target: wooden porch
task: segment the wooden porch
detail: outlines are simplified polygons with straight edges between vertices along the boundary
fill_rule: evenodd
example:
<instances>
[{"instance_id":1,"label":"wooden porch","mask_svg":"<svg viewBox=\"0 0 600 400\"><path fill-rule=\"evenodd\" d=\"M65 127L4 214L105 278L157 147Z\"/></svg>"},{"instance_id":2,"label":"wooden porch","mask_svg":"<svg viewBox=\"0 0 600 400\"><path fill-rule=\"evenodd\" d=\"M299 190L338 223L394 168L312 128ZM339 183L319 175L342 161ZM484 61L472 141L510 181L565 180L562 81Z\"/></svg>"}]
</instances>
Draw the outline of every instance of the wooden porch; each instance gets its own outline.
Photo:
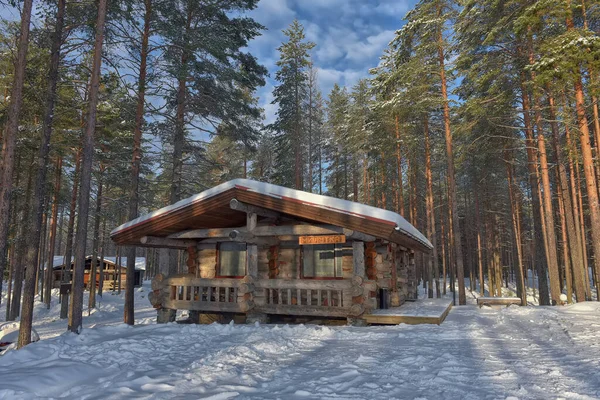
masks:
<instances>
[{"instance_id":1,"label":"wooden porch","mask_svg":"<svg viewBox=\"0 0 600 400\"><path fill-rule=\"evenodd\" d=\"M253 313L267 315L286 315L328 317L332 318L358 316L365 312L365 298L368 290L376 288L376 282L366 281L359 277L340 280L304 280L258 279L248 276L241 279L220 278L208 279L198 278L190 274L186 274L165 278L159 274L152 282L153 291L149 297L150 301L156 308L188 310L209 313Z\"/></svg>"},{"instance_id":2,"label":"wooden porch","mask_svg":"<svg viewBox=\"0 0 600 400\"><path fill-rule=\"evenodd\" d=\"M412 325L421 324L433 324L440 325L444 321L451 309L453 304L451 299L424 299L417 302L408 302L398 307L394 307L383 310L375 310L370 314L362 316L370 324L395 325L403 323Z\"/></svg>"}]
</instances>

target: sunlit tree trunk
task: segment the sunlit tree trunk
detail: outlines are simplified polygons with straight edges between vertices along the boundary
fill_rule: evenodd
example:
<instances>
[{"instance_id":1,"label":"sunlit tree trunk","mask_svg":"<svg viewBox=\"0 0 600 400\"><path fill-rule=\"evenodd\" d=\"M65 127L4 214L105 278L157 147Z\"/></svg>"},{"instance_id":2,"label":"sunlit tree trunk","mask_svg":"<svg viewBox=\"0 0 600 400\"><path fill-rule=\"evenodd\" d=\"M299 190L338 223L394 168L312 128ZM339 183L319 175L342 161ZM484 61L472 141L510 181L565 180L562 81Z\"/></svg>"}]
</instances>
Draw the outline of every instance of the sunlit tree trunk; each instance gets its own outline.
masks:
<instances>
[{"instance_id":1,"label":"sunlit tree trunk","mask_svg":"<svg viewBox=\"0 0 600 400\"><path fill-rule=\"evenodd\" d=\"M103 216L102 227L102 236L100 248L99 264L100 272L98 286L97 295L102 298L103 295L103 291L105 275L104 260L105 251L106 245L106 224L107 218Z\"/></svg>"},{"instance_id":2,"label":"sunlit tree trunk","mask_svg":"<svg viewBox=\"0 0 600 400\"><path fill-rule=\"evenodd\" d=\"M586 113L584 93L581 75L578 70L574 85L577 119L580 135L581 152L582 158L590 218L590 224L592 240L592 246L594 253L594 269L596 277L600 275L600 207L597 182L595 172L588 121ZM574 30L574 26L571 13L571 0L566 0L567 12L566 25L568 31ZM596 287L597 293L600 293L600 284L596 278ZM600 300L600 294L597 299Z\"/></svg>"},{"instance_id":3,"label":"sunlit tree trunk","mask_svg":"<svg viewBox=\"0 0 600 400\"><path fill-rule=\"evenodd\" d=\"M22 6L20 30L16 59L14 65L14 70L12 87L5 131L2 137L2 153L0 171L0 278L4 276L6 265L6 251L8 240L12 190L16 143L23 100L23 92L29 40L31 14L33 0L24 0ZM2 284L4 280L0 279L0 300L2 297Z\"/></svg>"},{"instance_id":4,"label":"sunlit tree trunk","mask_svg":"<svg viewBox=\"0 0 600 400\"><path fill-rule=\"evenodd\" d=\"M517 280L517 290L521 300L521 305L527 305L527 296L524 279L523 266L522 246L521 239L521 232L520 213L518 201L516 194L517 189L515 187L513 175L513 157L507 153L507 161L506 165L508 181L509 194L509 198L511 205L512 226L517 256L516 276Z\"/></svg>"},{"instance_id":5,"label":"sunlit tree trunk","mask_svg":"<svg viewBox=\"0 0 600 400\"><path fill-rule=\"evenodd\" d=\"M129 194L129 205L128 216L129 220L135 219L138 215L139 193L139 180L141 160L141 147L142 129L144 121L144 111L145 97L147 82L147 63L152 11L152 0L145 0L144 26L142 34L140 57L140 65L138 77L138 92L133 139L133 150L131 168L131 182ZM129 325L134 325L134 297L135 265L136 247L127 247L127 274L124 313L124 322ZM95 223L99 224L99 220Z\"/></svg>"},{"instance_id":6,"label":"sunlit tree trunk","mask_svg":"<svg viewBox=\"0 0 600 400\"><path fill-rule=\"evenodd\" d=\"M94 225L92 251L92 256L90 272L89 287L88 311L96 307L96 281L98 261L98 253L100 228L101 212L103 189L103 169L101 166L99 170L97 185L98 187L97 192Z\"/></svg>"},{"instance_id":7,"label":"sunlit tree trunk","mask_svg":"<svg viewBox=\"0 0 600 400\"><path fill-rule=\"evenodd\" d=\"M63 260L63 265L61 273L61 285L65 284L71 281L72 277L71 260L72 260L73 244L73 235L74 231L77 202L81 164L81 149L77 148L75 155L75 169L73 177L73 183L69 213L69 217L66 238L65 254ZM59 318L64 319L68 317L69 309L69 295L61 293L60 296L61 309Z\"/></svg>"},{"instance_id":8,"label":"sunlit tree trunk","mask_svg":"<svg viewBox=\"0 0 600 400\"><path fill-rule=\"evenodd\" d=\"M400 215L404 216L404 206L403 183L402 178L403 174L402 169L402 156L401 147L400 124L398 115L395 115L395 123L396 145L396 158L397 168L398 184L397 199L398 207L398 211Z\"/></svg>"},{"instance_id":9,"label":"sunlit tree trunk","mask_svg":"<svg viewBox=\"0 0 600 400\"><path fill-rule=\"evenodd\" d=\"M454 240L454 250L456 270L456 276L458 281L459 291L459 305L466 305L466 299L464 273L464 267L458 210L458 202L456 196L455 172L454 161L453 142L450 124L450 111L447 90L447 86L445 66L445 57L443 43L442 32L441 27L438 31L438 59L440 71L440 75L441 91L443 103L443 116L446 145L448 185L448 201L451 212L451 216L449 229ZM439 12L441 15L441 8Z\"/></svg>"},{"instance_id":10,"label":"sunlit tree trunk","mask_svg":"<svg viewBox=\"0 0 600 400\"><path fill-rule=\"evenodd\" d=\"M521 91L523 112L524 128L526 140L526 150L528 161L529 180L533 213L534 249L534 266L538 275L539 293L539 301L541 305L550 305L550 295L547 283L547 263L546 250L547 246L544 234L544 225L543 211L541 207L541 198L539 186L539 174L537 166L538 161L537 158L536 144L534 139L533 128L530 115L531 110L529 97L525 84L526 80L524 71L521 74Z\"/></svg>"},{"instance_id":11,"label":"sunlit tree trunk","mask_svg":"<svg viewBox=\"0 0 600 400\"><path fill-rule=\"evenodd\" d=\"M436 233L435 214L433 188L431 168L431 160L429 126L428 116L424 116L424 123L425 145L425 171L427 187L426 202L426 217L427 235L433 246L432 252L432 256L428 257L429 279L429 288L428 292L429 298L433 298L433 282L435 281L436 296L437 298L441 297L440 292L438 273L437 235Z\"/></svg>"},{"instance_id":12,"label":"sunlit tree trunk","mask_svg":"<svg viewBox=\"0 0 600 400\"><path fill-rule=\"evenodd\" d=\"M568 247L568 251L575 292L578 301L582 301L586 299L585 290L585 267L583 257L580 233L578 231L576 219L577 210L576 209L577 205L573 202L573 198L569 192L567 173L561 150L555 102L553 96L549 93L548 97L549 107L550 122L553 135L553 144L557 168L558 197L563 206L561 219L564 219L564 227L566 231L566 241L563 245ZM569 297L568 301L573 300Z\"/></svg>"},{"instance_id":13,"label":"sunlit tree trunk","mask_svg":"<svg viewBox=\"0 0 600 400\"><path fill-rule=\"evenodd\" d=\"M13 272L13 289L11 303L10 315L9 320L14 321L20 314L21 299L23 286L24 270L27 265L25 258L28 246L26 235L27 230L31 222L30 207L32 196L33 174L29 172L25 195L25 202L23 208L22 216L19 220L17 227L16 263ZM33 166L33 154L29 165ZM31 271L32 269L35 273L35 268L27 268Z\"/></svg>"},{"instance_id":14,"label":"sunlit tree trunk","mask_svg":"<svg viewBox=\"0 0 600 400\"><path fill-rule=\"evenodd\" d=\"M62 168L62 157L59 156L56 161L55 180L50 223L50 230L49 241L45 274L45 289L43 298L47 308L50 309L51 299L52 282L53 270L53 262L54 258L58 216L59 198L61 186Z\"/></svg>"},{"instance_id":15,"label":"sunlit tree trunk","mask_svg":"<svg viewBox=\"0 0 600 400\"><path fill-rule=\"evenodd\" d=\"M26 261L29 266L36 265L41 250L39 246L44 212L44 200L46 188L47 167L49 155L56 96L62 38L66 0L59 0L57 6L55 29L53 36L50 67L48 79L48 89L45 114L43 122L41 143L37 160L36 179L34 194L34 204L28 238L29 243L27 251ZM19 347L27 345L30 341L33 318L33 311L35 292L35 285L37 281L34 268L28 268L26 274L19 338Z\"/></svg>"},{"instance_id":16,"label":"sunlit tree trunk","mask_svg":"<svg viewBox=\"0 0 600 400\"><path fill-rule=\"evenodd\" d=\"M69 317L69 329L76 334L82 330L82 321L84 274L88 225L88 217L90 196L92 168L94 149L94 136L96 125L97 107L101 68L102 50L104 39L104 28L107 5L107 0L99 0L96 20L94 50L89 92L88 112L83 140L83 154L81 172L81 184L79 197L76 240L77 244L74 270Z\"/></svg>"}]
</instances>

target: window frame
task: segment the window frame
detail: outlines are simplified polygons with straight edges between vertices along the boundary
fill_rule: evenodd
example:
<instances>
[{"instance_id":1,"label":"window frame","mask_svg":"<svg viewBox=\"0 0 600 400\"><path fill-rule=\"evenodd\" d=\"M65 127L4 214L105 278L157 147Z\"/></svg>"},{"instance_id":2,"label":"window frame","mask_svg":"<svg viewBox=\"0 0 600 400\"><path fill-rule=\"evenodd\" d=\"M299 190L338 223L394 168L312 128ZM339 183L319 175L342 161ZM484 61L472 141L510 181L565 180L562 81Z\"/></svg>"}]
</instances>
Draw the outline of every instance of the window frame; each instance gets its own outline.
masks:
<instances>
[{"instance_id":1,"label":"window frame","mask_svg":"<svg viewBox=\"0 0 600 400\"><path fill-rule=\"evenodd\" d=\"M299 267L300 273L300 279L315 280L341 280L345 279L343 276L342 265L339 265L342 276L336 276L338 268L338 264L343 262L342 258L342 254L343 248L338 244L330 244L333 246L334 258L334 264L333 268L334 276L319 277L313 276L315 277L305 276L304 273L304 262L305 258L304 249L307 246L316 246L314 245L300 245L300 263Z\"/></svg>"},{"instance_id":2,"label":"window frame","mask_svg":"<svg viewBox=\"0 0 600 400\"><path fill-rule=\"evenodd\" d=\"M217 253L216 268L215 278L238 279L244 278L247 274L247 243L243 242L217 242ZM222 253L221 246L228 243L242 245L244 246L244 255L245 253L244 262L244 275L222 275L221 272L221 251Z\"/></svg>"}]
</instances>

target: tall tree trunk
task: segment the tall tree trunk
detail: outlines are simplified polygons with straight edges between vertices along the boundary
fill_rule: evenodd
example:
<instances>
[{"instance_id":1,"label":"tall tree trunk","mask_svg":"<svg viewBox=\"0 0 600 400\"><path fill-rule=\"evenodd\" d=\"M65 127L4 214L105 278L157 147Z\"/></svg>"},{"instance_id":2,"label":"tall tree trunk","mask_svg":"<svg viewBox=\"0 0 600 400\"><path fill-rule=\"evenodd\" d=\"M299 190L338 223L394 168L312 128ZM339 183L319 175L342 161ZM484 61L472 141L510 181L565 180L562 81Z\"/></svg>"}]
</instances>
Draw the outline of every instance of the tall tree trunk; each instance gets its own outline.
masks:
<instances>
[{"instance_id":1,"label":"tall tree trunk","mask_svg":"<svg viewBox=\"0 0 600 400\"><path fill-rule=\"evenodd\" d=\"M43 291L43 282L40 282L40 276L44 273L39 271L43 268L44 258L44 252L46 247L47 231L48 213L48 209L49 204L48 199L44 195L43 206L42 221L40 233L39 249L38 254L35 261L36 268L35 279L35 285L34 292L37 296L39 294L41 300L42 296L41 294ZM40 284L42 287L42 292L40 292Z\"/></svg>"},{"instance_id":2,"label":"tall tree trunk","mask_svg":"<svg viewBox=\"0 0 600 400\"><path fill-rule=\"evenodd\" d=\"M27 251L26 262L31 267L27 269L25 284L18 346L22 347L30 343L33 318L33 311L35 292L36 274L32 266L36 264L39 257L40 249L38 245L40 240L42 222L44 211L44 201L46 189L47 167L49 155L57 87L60 57L60 52L62 41L64 19L66 4L66 0L58 0L58 5L56 15L55 30L53 36L48 83L46 106L43 123L41 143L37 161L37 173L34 194L35 203L32 212L33 221L30 225L28 236L29 245Z\"/></svg>"},{"instance_id":3,"label":"tall tree trunk","mask_svg":"<svg viewBox=\"0 0 600 400\"><path fill-rule=\"evenodd\" d=\"M560 304L560 297L561 293L560 286L560 278L558 262L556 237L553 211L551 195L551 187L549 177L546 149L544 134L538 130L538 146L543 192L543 208L545 216L546 226L546 234L548 246L547 252L548 256L548 261L550 284L550 293L553 304Z\"/></svg>"},{"instance_id":4,"label":"tall tree trunk","mask_svg":"<svg viewBox=\"0 0 600 400\"><path fill-rule=\"evenodd\" d=\"M96 200L96 204L93 236L92 253L92 257L90 271L89 288L88 311L96 307L96 281L98 261L99 233L100 227L101 211L103 191L103 167L100 165L97 186L98 186Z\"/></svg>"},{"instance_id":5,"label":"tall tree trunk","mask_svg":"<svg viewBox=\"0 0 600 400\"><path fill-rule=\"evenodd\" d=\"M3 277L6 266L6 254L9 231L10 210L11 206L12 181L14 168L14 159L19 122L23 99L23 91L28 47L32 6L33 0L24 0L21 16L20 32L16 59L15 61L12 87L5 132L2 138L2 163L0 171L0 277ZM3 279L0 279L0 299L2 292Z\"/></svg>"},{"instance_id":6,"label":"tall tree trunk","mask_svg":"<svg viewBox=\"0 0 600 400\"><path fill-rule=\"evenodd\" d=\"M483 266L483 250L482 248L480 215L479 204L479 191L477 187L475 187L475 211L477 238L477 253L478 265L479 287L479 293L482 297L485 295L484 290L484 286L485 280Z\"/></svg>"},{"instance_id":7,"label":"tall tree trunk","mask_svg":"<svg viewBox=\"0 0 600 400\"><path fill-rule=\"evenodd\" d=\"M385 155L383 151L381 154L381 208L387 209L386 208L386 195L385 191L386 185L386 180Z\"/></svg>"},{"instance_id":8,"label":"tall tree trunk","mask_svg":"<svg viewBox=\"0 0 600 400\"><path fill-rule=\"evenodd\" d=\"M433 298L433 281L435 281L436 298L441 298L440 291L438 273L437 234L436 235L435 213L433 187L431 168L431 159L430 142L428 117L424 116L424 121L425 147L425 171L427 187L426 202L426 217L427 235L433 246L432 257L429 257L428 263L429 267L429 297Z\"/></svg>"},{"instance_id":9,"label":"tall tree trunk","mask_svg":"<svg viewBox=\"0 0 600 400\"><path fill-rule=\"evenodd\" d=\"M515 186L513 175L513 168L512 164L513 160L512 154L507 152L506 160L507 159L506 167L507 171L509 194L509 198L511 206L512 224L513 233L517 255L517 265L516 269L517 275L517 292L521 299L521 305L527 305L527 296L524 278L522 249L521 236L521 229L519 203L516 194L517 189Z\"/></svg>"},{"instance_id":10,"label":"tall tree trunk","mask_svg":"<svg viewBox=\"0 0 600 400\"><path fill-rule=\"evenodd\" d=\"M563 196L559 194L558 198L561 229L562 248L564 265L564 277L566 285L567 293L567 302L572 304L573 298L573 290L572 285L573 281L572 274L571 258L568 243L568 236L567 231L565 214L566 214L565 206L563 200ZM560 179L557 175L557 180Z\"/></svg>"},{"instance_id":11,"label":"tall tree trunk","mask_svg":"<svg viewBox=\"0 0 600 400\"><path fill-rule=\"evenodd\" d=\"M597 181L595 174L594 163L592 154L591 141L586 112L582 80L578 70L574 85L578 127L579 125L581 149L588 202L591 226L592 246L594 253L594 268L596 277L600 275L600 206ZM566 26L568 31L574 30L574 26L571 13L571 0L566 0L567 12ZM600 293L600 284L597 280L595 281L597 293ZM600 294L597 299L600 301Z\"/></svg>"},{"instance_id":12,"label":"tall tree trunk","mask_svg":"<svg viewBox=\"0 0 600 400\"><path fill-rule=\"evenodd\" d=\"M456 270L459 289L459 305L466 305L466 299L463 256L458 209L458 204L456 190L453 144L452 134L450 124L450 111L447 90L447 86L445 66L445 58L443 45L442 30L438 29L438 58L440 71L441 87L441 91L443 103L443 112L444 128L446 144L448 187L448 200L451 211L451 218L449 228L454 240L454 249ZM441 8L439 12L441 15Z\"/></svg>"},{"instance_id":13,"label":"tall tree trunk","mask_svg":"<svg viewBox=\"0 0 600 400\"><path fill-rule=\"evenodd\" d=\"M502 297L502 270L501 257L500 240L501 234L500 229L494 231L494 242L493 246L494 268L496 276L495 281L496 296ZM498 215L496 212L494 215L494 225L499 228L499 220Z\"/></svg>"},{"instance_id":14,"label":"tall tree trunk","mask_svg":"<svg viewBox=\"0 0 600 400\"><path fill-rule=\"evenodd\" d=\"M538 275L539 293L539 303L542 305L550 305L550 295L547 283L546 242L543 233L543 215L541 207L539 184L539 174L537 166L536 144L533 135L533 129L530 114L530 102L525 83L526 82L524 71L521 75L521 91L523 111L523 115L526 140L526 149L528 161L529 180L533 213L534 248L535 252L534 263L535 268Z\"/></svg>"},{"instance_id":15,"label":"tall tree trunk","mask_svg":"<svg viewBox=\"0 0 600 400\"><path fill-rule=\"evenodd\" d=\"M107 0L99 0L96 27L93 61L89 93L89 107L83 143L83 152L81 186L79 201L79 212L77 222L77 229L76 240L78 244L76 252L71 301L69 328L73 333L79 333L82 328L83 288L87 236L91 178L94 147L94 136L96 120L101 63L102 49L104 38L104 29L107 5Z\"/></svg>"},{"instance_id":16,"label":"tall tree trunk","mask_svg":"<svg viewBox=\"0 0 600 400\"><path fill-rule=\"evenodd\" d=\"M545 139L543 130L542 111L538 93L534 89L532 94L534 103L535 125L537 132L538 155L540 164L540 175L542 188L541 195L542 193L541 209L543 214L542 219L546 241L546 249L548 272L550 283L550 294L553 305L560 304L560 277L558 261L556 237L550 180L549 177ZM529 63L534 64L533 44L530 37L529 42ZM532 70L531 75L532 82L536 80L536 74Z\"/></svg>"},{"instance_id":17,"label":"tall tree trunk","mask_svg":"<svg viewBox=\"0 0 600 400\"><path fill-rule=\"evenodd\" d=\"M106 245L106 217L103 217L102 228L102 237L100 251L100 257L99 263L100 271L98 287L97 295L102 298L103 294L103 290L105 274L104 258Z\"/></svg>"},{"instance_id":18,"label":"tall tree trunk","mask_svg":"<svg viewBox=\"0 0 600 400\"><path fill-rule=\"evenodd\" d=\"M413 203L414 199L413 192L414 187L413 186L413 170L412 163L410 157L407 157L406 161L407 165L407 183L409 186L408 201L409 211L408 209L409 215L409 222L414 226L416 226L415 219L415 206Z\"/></svg>"},{"instance_id":19,"label":"tall tree trunk","mask_svg":"<svg viewBox=\"0 0 600 400\"><path fill-rule=\"evenodd\" d=\"M308 87L308 153L307 157L308 167L308 192L313 193L313 118L314 96L315 74L313 70L311 65L308 71L308 80L309 78ZM357 196L352 200L358 201Z\"/></svg>"},{"instance_id":20,"label":"tall tree trunk","mask_svg":"<svg viewBox=\"0 0 600 400\"><path fill-rule=\"evenodd\" d=\"M600 207L597 182L594 169L594 163L591 148L590 137L587 118L585 109L583 89L580 76L575 84L576 107L579 130L584 173L590 218L590 223L592 242L592 246L594 253L594 270L596 276L600 275ZM600 294L600 283L596 279L596 291Z\"/></svg>"},{"instance_id":21,"label":"tall tree trunk","mask_svg":"<svg viewBox=\"0 0 600 400\"><path fill-rule=\"evenodd\" d=\"M45 282L44 302L47 308L50 309L51 299L52 282L53 272L53 266L57 228L59 199L61 185L62 165L62 157L59 156L56 161L55 182L52 204L52 208L50 224L50 232L47 258L45 274Z\"/></svg>"},{"instance_id":22,"label":"tall tree trunk","mask_svg":"<svg viewBox=\"0 0 600 400\"><path fill-rule=\"evenodd\" d=\"M64 228L64 223L65 213L64 206L60 206L60 218L58 222L57 231L57 236L55 252L56 253L64 255L64 251L62 251L63 235L64 231L63 226ZM62 162L62 157L61 159L61 164Z\"/></svg>"},{"instance_id":23,"label":"tall tree trunk","mask_svg":"<svg viewBox=\"0 0 600 400\"><path fill-rule=\"evenodd\" d=\"M447 278L447 264L446 245L450 240L446 240L445 223L445 219L442 217L440 219L440 225L441 233L440 231L441 243L441 247L442 269L442 294L446 296ZM440 182L439 200L439 204L443 205L442 191ZM444 211L443 208L440 208L440 216L444 215ZM442 182L441 173L439 181Z\"/></svg>"},{"instance_id":24,"label":"tall tree trunk","mask_svg":"<svg viewBox=\"0 0 600 400\"><path fill-rule=\"evenodd\" d=\"M584 277L585 271L580 235L578 231L576 219L576 209L577 205L573 202L573 198L569 192L568 180L565 165L561 151L559 133L559 129L557 121L555 104L553 96L549 93L548 97L550 121L553 135L553 144L557 168L557 177L559 200L562 202L564 211L562 216L567 233L567 242L563 245L568 246L575 293L578 301L582 301L586 299L585 290L585 281Z\"/></svg>"},{"instance_id":25,"label":"tall tree trunk","mask_svg":"<svg viewBox=\"0 0 600 400\"><path fill-rule=\"evenodd\" d=\"M73 177L73 185L70 205L68 227L67 229L65 253L63 259L63 265L61 275L61 286L72 281L72 263L73 241L74 228L79 184L81 164L81 149L77 148L75 155L75 169ZM69 295L61 293L60 298L61 307L60 318L64 319L68 317L69 305Z\"/></svg>"},{"instance_id":26,"label":"tall tree trunk","mask_svg":"<svg viewBox=\"0 0 600 400\"><path fill-rule=\"evenodd\" d=\"M121 250L117 259L116 275L117 277L117 285L118 289L117 290L117 294L119 295L121 294L122 286L122 250Z\"/></svg>"},{"instance_id":27,"label":"tall tree trunk","mask_svg":"<svg viewBox=\"0 0 600 400\"><path fill-rule=\"evenodd\" d=\"M187 81L187 69L188 55L187 50L183 47L181 58L181 74L178 78L178 86L176 98L175 132L173 142L173 168L172 181L170 193L170 202L173 204L181 199L182 172L183 162L183 148L185 136L185 121ZM184 36L184 41L187 41L193 15L192 7L188 7L185 31Z\"/></svg>"},{"instance_id":28,"label":"tall tree trunk","mask_svg":"<svg viewBox=\"0 0 600 400\"><path fill-rule=\"evenodd\" d=\"M129 211L128 216L129 220L135 219L138 215L139 193L139 181L141 158L141 146L142 130L144 119L144 110L146 86L148 48L152 10L152 0L145 0L144 28L142 36L140 58L140 66L138 80L138 93L133 140L134 138L131 171L131 180L129 196ZM134 325L134 294L135 272L135 265L136 247L127 247L127 272L124 313L124 322L129 325Z\"/></svg>"},{"instance_id":29,"label":"tall tree trunk","mask_svg":"<svg viewBox=\"0 0 600 400\"><path fill-rule=\"evenodd\" d=\"M31 222L30 206L32 198L33 173L29 173L28 178L25 196L25 201L19 226L17 228L16 264L13 273L13 289L11 301L11 310L9 320L14 321L20 314L21 299L23 286L24 270L26 268L35 274L35 263L30 264L25 260L28 244L25 238L27 230ZM30 164L33 166L33 154Z\"/></svg>"},{"instance_id":30,"label":"tall tree trunk","mask_svg":"<svg viewBox=\"0 0 600 400\"><path fill-rule=\"evenodd\" d=\"M402 160L401 143L400 128L400 124L398 115L395 115L395 122L396 144L396 160L397 166L398 184L397 201L399 206L398 211L400 215L404 216L404 206L403 183Z\"/></svg>"},{"instance_id":31,"label":"tall tree trunk","mask_svg":"<svg viewBox=\"0 0 600 400\"><path fill-rule=\"evenodd\" d=\"M583 283L584 295L580 301L584 301L590 299L590 289L588 281L588 270L587 247L583 214L583 208L580 190L579 169L576 160L578 152L574 143L571 139L569 124L565 122L565 136L568 152L569 178L571 198L574 222L576 231L577 239L580 245L581 254L583 263ZM568 110L568 104L565 96L563 96L564 110Z\"/></svg>"}]
</instances>

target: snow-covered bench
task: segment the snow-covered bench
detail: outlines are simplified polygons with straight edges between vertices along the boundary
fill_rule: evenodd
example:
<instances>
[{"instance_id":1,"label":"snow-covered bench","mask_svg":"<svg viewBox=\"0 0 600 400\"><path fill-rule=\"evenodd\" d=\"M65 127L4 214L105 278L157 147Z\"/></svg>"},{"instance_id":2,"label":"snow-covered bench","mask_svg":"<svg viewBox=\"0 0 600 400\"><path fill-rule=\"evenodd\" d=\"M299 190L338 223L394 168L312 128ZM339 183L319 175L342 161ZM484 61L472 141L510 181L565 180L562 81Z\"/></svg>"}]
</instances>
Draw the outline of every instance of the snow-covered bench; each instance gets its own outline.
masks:
<instances>
[{"instance_id":1,"label":"snow-covered bench","mask_svg":"<svg viewBox=\"0 0 600 400\"><path fill-rule=\"evenodd\" d=\"M477 304L480 308L484 305L492 306L499 305L503 305L508 306L513 305L520 305L522 300L518 297L478 297L477 300Z\"/></svg>"}]
</instances>

